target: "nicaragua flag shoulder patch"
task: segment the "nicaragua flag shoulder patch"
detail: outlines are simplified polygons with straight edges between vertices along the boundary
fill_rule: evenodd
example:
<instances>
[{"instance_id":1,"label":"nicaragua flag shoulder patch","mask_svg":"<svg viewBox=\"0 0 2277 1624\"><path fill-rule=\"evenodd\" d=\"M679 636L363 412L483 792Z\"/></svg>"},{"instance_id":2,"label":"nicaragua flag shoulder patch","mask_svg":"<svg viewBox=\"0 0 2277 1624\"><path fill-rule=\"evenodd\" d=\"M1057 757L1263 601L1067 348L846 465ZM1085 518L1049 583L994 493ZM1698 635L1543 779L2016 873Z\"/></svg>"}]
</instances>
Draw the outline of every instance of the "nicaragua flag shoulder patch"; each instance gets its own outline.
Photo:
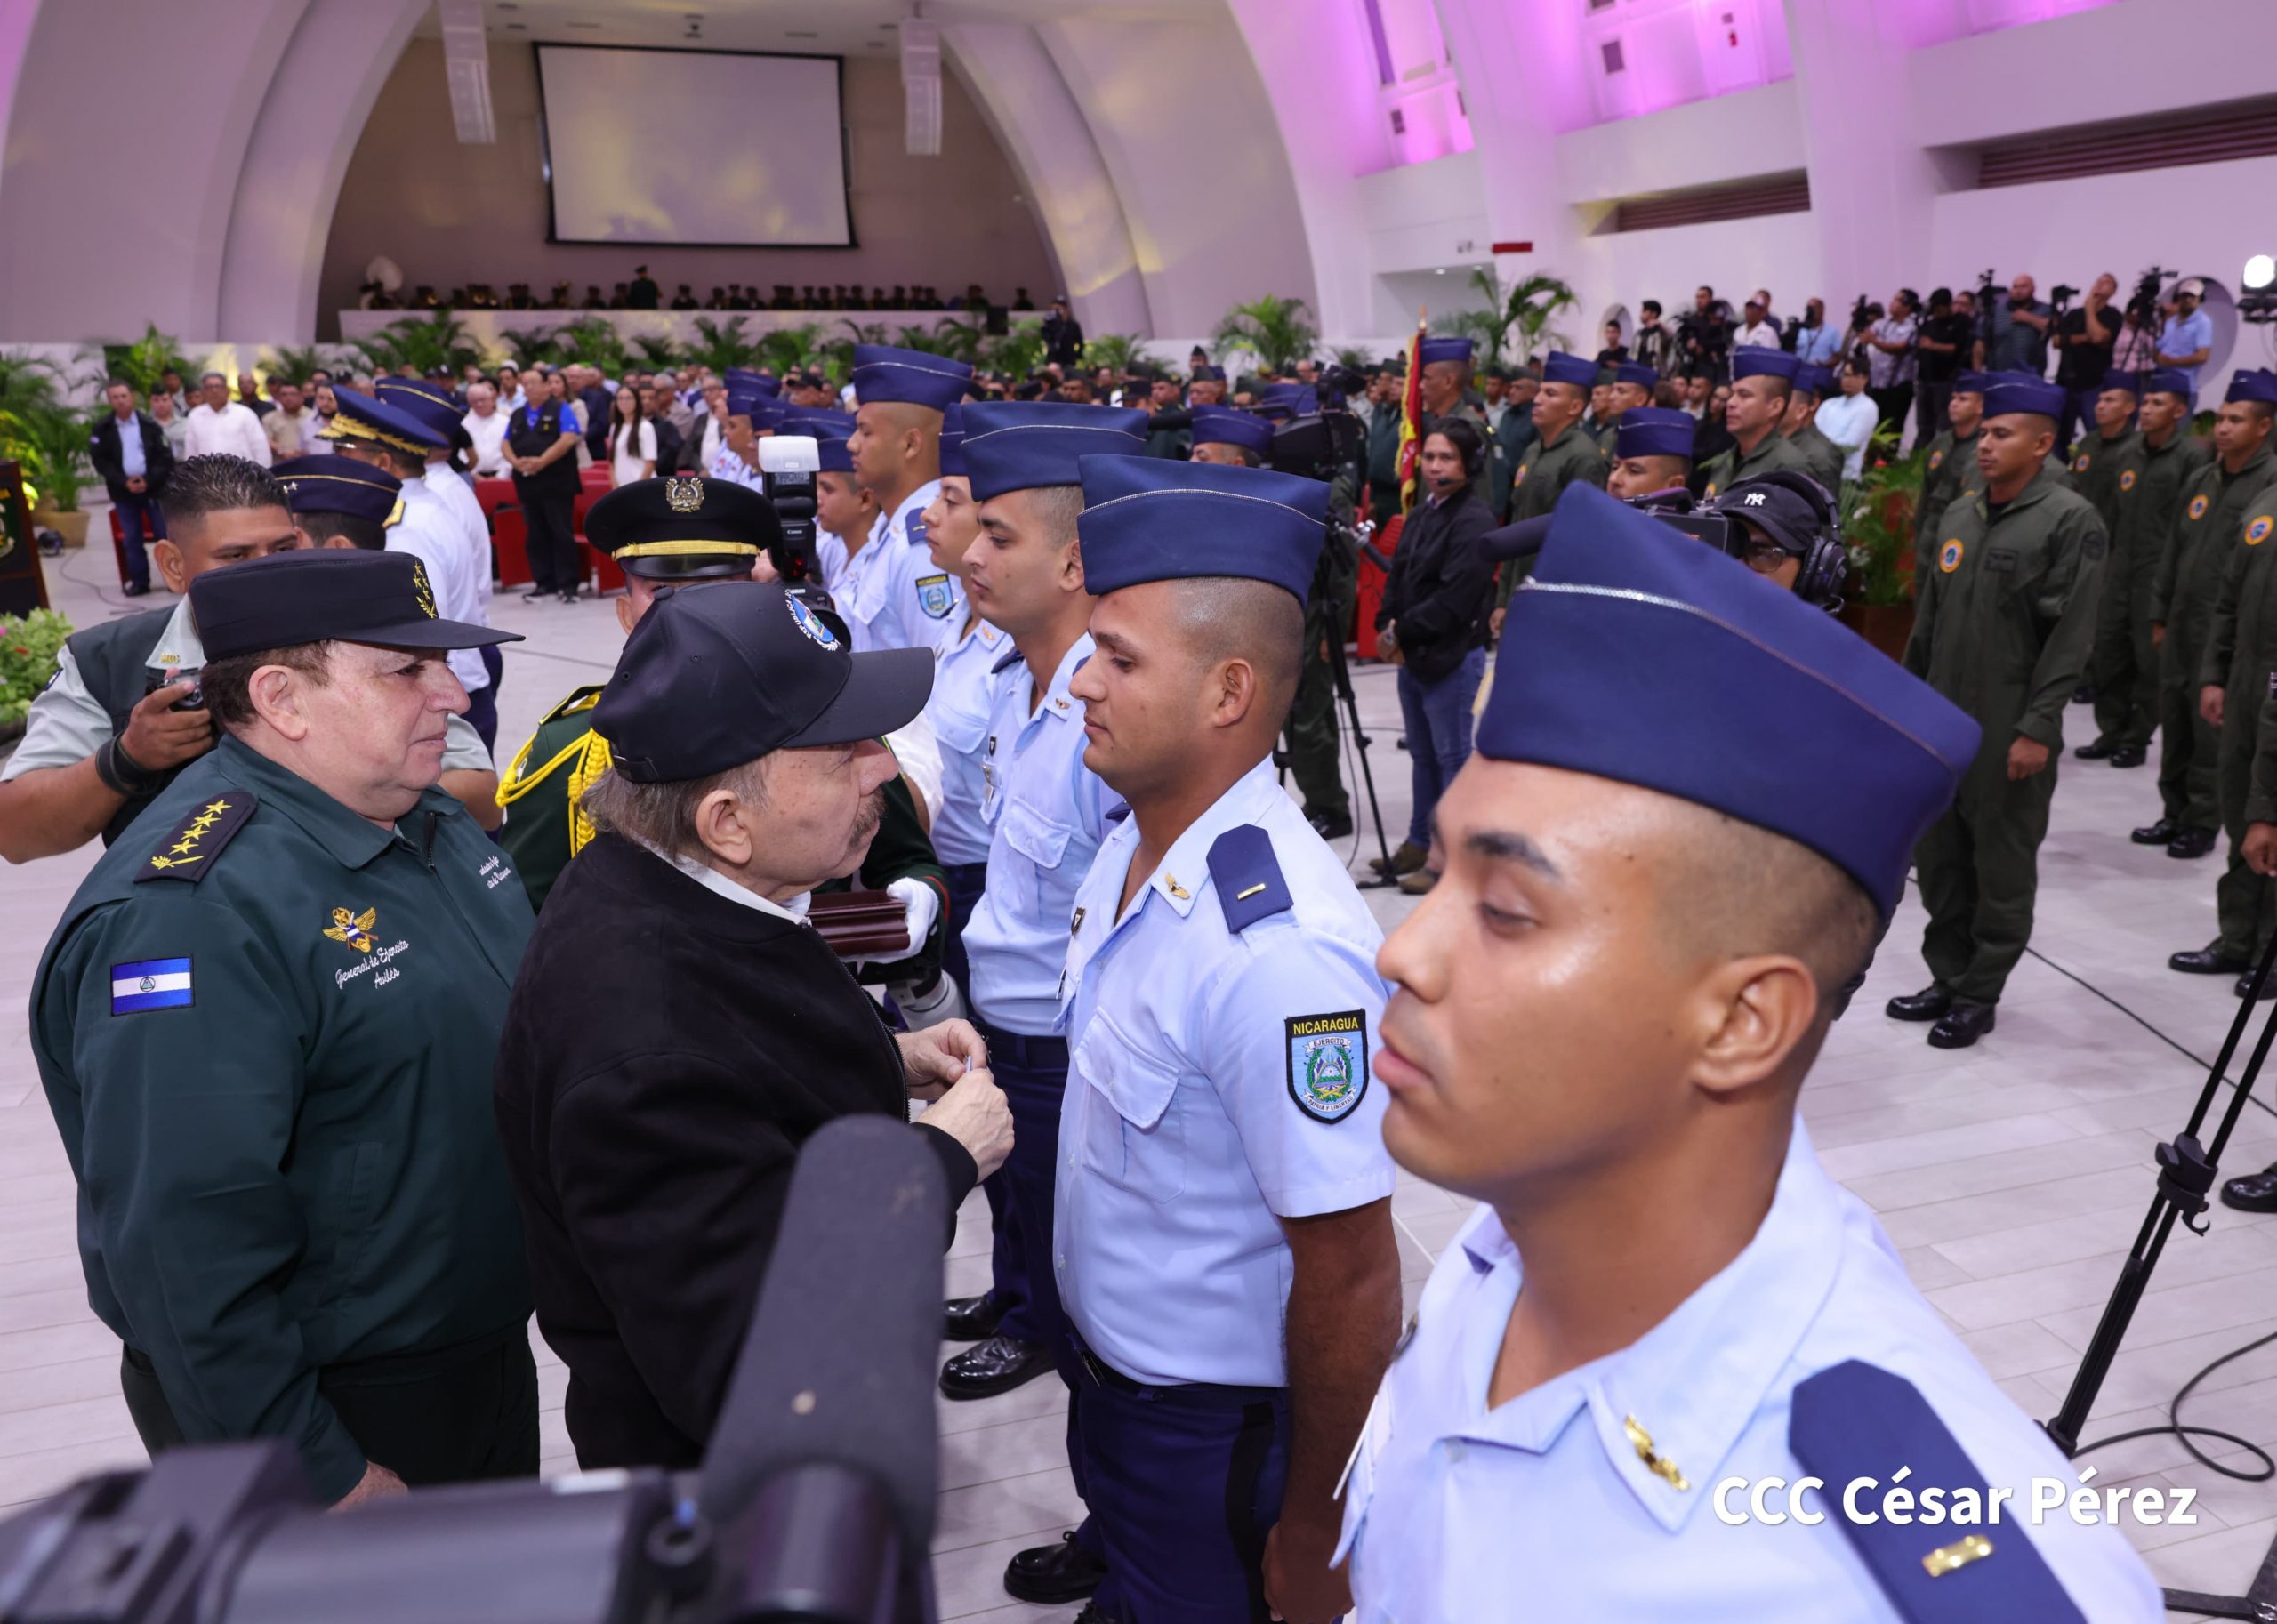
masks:
<instances>
[{"instance_id":1,"label":"nicaragua flag shoulder patch","mask_svg":"<svg viewBox=\"0 0 2277 1624\"><path fill-rule=\"evenodd\" d=\"M191 1006L194 1002L192 959L186 957L138 961L112 965L110 1011L115 1016Z\"/></svg>"}]
</instances>

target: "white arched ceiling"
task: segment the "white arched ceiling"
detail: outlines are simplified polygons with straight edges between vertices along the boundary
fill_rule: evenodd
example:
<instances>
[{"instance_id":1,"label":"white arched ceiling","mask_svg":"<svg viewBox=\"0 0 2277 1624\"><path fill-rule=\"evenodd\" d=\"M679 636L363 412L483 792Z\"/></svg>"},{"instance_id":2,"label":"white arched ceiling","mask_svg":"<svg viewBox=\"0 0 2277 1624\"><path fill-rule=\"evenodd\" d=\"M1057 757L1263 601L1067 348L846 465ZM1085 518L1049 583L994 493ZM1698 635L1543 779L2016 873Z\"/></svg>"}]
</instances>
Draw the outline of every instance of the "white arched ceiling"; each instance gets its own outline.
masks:
<instances>
[{"instance_id":1,"label":"white arched ceiling","mask_svg":"<svg viewBox=\"0 0 2277 1624\"><path fill-rule=\"evenodd\" d=\"M303 342L317 330L318 283L335 205L356 142L393 66L428 7L426 0L309 0L263 100L235 193L222 259L216 336L274 343Z\"/></svg>"}]
</instances>

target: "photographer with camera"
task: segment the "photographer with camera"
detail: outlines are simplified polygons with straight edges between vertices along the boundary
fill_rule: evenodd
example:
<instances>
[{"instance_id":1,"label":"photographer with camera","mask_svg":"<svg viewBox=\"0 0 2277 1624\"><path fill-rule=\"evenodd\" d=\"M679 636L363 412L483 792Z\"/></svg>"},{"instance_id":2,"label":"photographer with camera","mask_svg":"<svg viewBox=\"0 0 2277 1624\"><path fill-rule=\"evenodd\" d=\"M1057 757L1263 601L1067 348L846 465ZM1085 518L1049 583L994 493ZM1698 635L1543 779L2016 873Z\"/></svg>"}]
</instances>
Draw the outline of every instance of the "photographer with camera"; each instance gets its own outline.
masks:
<instances>
[{"instance_id":1,"label":"photographer with camera","mask_svg":"<svg viewBox=\"0 0 2277 1624\"><path fill-rule=\"evenodd\" d=\"M1927 445L1948 427L1947 408L1955 378L1971 350L1975 326L1973 314L1958 311L1951 289L1940 286L1931 293L1927 315L1917 329L1916 446Z\"/></svg>"},{"instance_id":2,"label":"photographer with camera","mask_svg":"<svg viewBox=\"0 0 2277 1624\"><path fill-rule=\"evenodd\" d=\"M2058 352L2055 382L2067 391L2069 404L2059 442L2058 454L2068 459L2082 424L2094 420L2096 405L2112 366L2120 324L2111 302L2119 290L2115 277L2107 272L2096 277L2081 304L2057 318L2050 341ZM2060 285L2053 291L2058 306L2068 303L2079 290Z\"/></svg>"},{"instance_id":3,"label":"photographer with camera","mask_svg":"<svg viewBox=\"0 0 2277 1624\"><path fill-rule=\"evenodd\" d=\"M1701 371L1718 382L1724 378L1734 319L1729 303L1717 298L1711 286L1703 284L1695 290L1694 308L1679 319L1678 336L1681 358L1686 372Z\"/></svg>"},{"instance_id":4,"label":"photographer with camera","mask_svg":"<svg viewBox=\"0 0 2277 1624\"><path fill-rule=\"evenodd\" d=\"M1991 373L2025 373L2035 378L2045 377L2048 334L2055 322L2051 307L2035 298L2036 281L2030 274L2019 274L2013 279L2006 294L1991 293L1989 310L1979 310L1980 322L1989 327L1989 341L1980 337L1974 363L1976 369Z\"/></svg>"},{"instance_id":5,"label":"photographer with camera","mask_svg":"<svg viewBox=\"0 0 2277 1624\"><path fill-rule=\"evenodd\" d=\"M2201 370L2210 357L2213 330L2210 318L2202 310L2203 283L2196 278L2186 278L2176 285L2173 302L2155 344L2155 360L2158 366L2179 371L2190 379L2194 396Z\"/></svg>"}]
</instances>

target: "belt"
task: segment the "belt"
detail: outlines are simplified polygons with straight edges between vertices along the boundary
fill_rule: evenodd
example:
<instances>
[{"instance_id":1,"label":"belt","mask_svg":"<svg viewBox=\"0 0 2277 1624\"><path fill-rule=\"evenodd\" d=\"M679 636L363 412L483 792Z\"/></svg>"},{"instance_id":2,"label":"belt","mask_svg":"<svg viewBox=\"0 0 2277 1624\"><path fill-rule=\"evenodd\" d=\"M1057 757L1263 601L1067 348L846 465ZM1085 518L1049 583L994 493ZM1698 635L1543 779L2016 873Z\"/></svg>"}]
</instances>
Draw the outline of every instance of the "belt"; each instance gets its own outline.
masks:
<instances>
[{"instance_id":1,"label":"belt","mask_svg":"<svg viewBox=\"0 0 2277 1624\"><path fill-rule=\"evenodd\" d=\"M1072 1328L1068 1333L1083 1370L1094 1384L1116 1392L1174 1407L1220 1411L1240 1410L1284 1397L1288 1389L1281 1387L1242 1387L1204 1383L1154 1385L1140 1382L1114 1369L1088 1347Z\"/></svg>"},{"instance_id":2,"label":"belt","mask_svg":"<svg viewBox=\"0 0 2277 1624\"><path fill-rule=\"evenodd\" d=\"M951 891L978 895L985 889L988 866L986 858L977 863L960 864L943 864L943 872Z\"/></svg>"},{"instance_id":3,"label":"belt","mask_svg":"<svg viewBox=\"0 0 2277 1624\"><path fill-rule=\"evenodd\" d=\"M1066 1040L1054 1036L1033 1036L1008 1032L976 1014L972 1016L973 1023L983 1037L993 1058L1007 1059L1015 1065L1027 1068L1066 1070L1071 1063Z\"/></svg>"}]
</instances>

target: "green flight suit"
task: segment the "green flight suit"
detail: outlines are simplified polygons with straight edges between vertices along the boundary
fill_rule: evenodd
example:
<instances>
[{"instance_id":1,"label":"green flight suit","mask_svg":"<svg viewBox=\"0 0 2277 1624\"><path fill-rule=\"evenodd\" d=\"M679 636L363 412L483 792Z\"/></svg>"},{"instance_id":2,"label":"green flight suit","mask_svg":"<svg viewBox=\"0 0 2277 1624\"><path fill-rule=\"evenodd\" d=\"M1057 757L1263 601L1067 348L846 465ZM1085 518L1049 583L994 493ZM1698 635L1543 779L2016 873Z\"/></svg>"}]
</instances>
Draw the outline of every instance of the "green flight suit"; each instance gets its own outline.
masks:
<instances>
[{"instance_id":1,"label":"green flight suit","mask_svg":"<svg viewBox=\"0 0 2277 1624\"><path fill-rule=\"evenodd\" d=\"M2046 830L2062 746L2062 716L2089 653L2107 537L2088 502L2058 486L2044 470L1996 515L1981 492L1969 493L1945 513L1937 557L1919 590L1916 623L1904 654L1904 665L1980 722L1983 739L1951 806L1923 836L1914 854L1923 901L1929 915L1922 952L1937 985L1961 1004L1994 1005L2029 939L2037 890L2036 856ZM2032 776L2011 781L2006 770L2009 750L2020 735L2049 748L2048 764Z\"/></svg>"},{"instance_id":2,"label":"green flight suit","mask_svg":"<svg viewBox=\"0 0 2277 1624\"><path fill-rule=\"evenodd\" d=\"M1512 406L1505 410L1494 431L1497 454L1490 476L1490 506L1500 522L1508 522L1513 484L1525 451L1539 438L1532 422L1530 405L1525 407Z\"/></svg>"},{"instance_id":3,"label":"green flight suit","mask_svg":"<svg viewBox=\"0 0 2277 1624\"><path fill-rule=\"evenodd\" d=\"M2183 485L2204 465L2208 454L2202 443L2177 431L2161 448L2136 433L2110 463L2112 550L2107 561L2088 679L2094 690L2098 744L2112 749L2146 747L2158 720L2160 655L2151 631L2150 599L2166 538L2179 511Z\"/></svg>"},{"instance_id":4,"label":"green flight suit","mask_svg":"<svg viewBox=\"0 0 2277 1624\"><path fill-rule=\"evenodd\" d=\"M1537 438L1522 456L1513 485L1507 522L1515 523L1549 513L1567 486L1580 480L1604 489L1612 468L1611 461L1578 423L1567 429L1553 444ZM1526 571L1522 560L1502 566L1496 606L1504 607Z\"/></svg>"},{"instance_id":5,"label":"green flight suit","mask_svg":"<svg viewBox=\"0 0 2277 1624\"><path fill-rule=\"evenodd\" d=\"M39 1075L78 1185L78 1236L91 1306L155 1379L158 1420L135 1419L151 1442L277 1438L296 1444L318 1495L337 1499L377 1460L413 1483L535 1473L538 1408L525 1329L532 1307L516 1204L493 1120L491 1069L533 912L509 862L447 794L430 789L392 830L381 828L230 736L182 773L87 875L48 944L32 989L32 1042ZM480 1418L403 1400L472 1365L521 1386L527 1407L495 1397Z\"/></svg>"},{"instance_id":6,"label":"green flight suit","mask_svg":"<svg viewBox=\"0 0 2277 1624\"><path fill-rule=\"evenodd\" d=\"M1299 684L1283 731L1285 757L1307 816L1333 824L1350 819L1350 797L1341 774L1333 664L1325 647L1332 640L1341 647L1356 621L1358 560L1357 543L1351 527L1356 518L1357 470L1348 466L1332 483L1330 500L1332 522L1306 604L1303 653Z\"/></svg>"},{"instance_id":7,"label":"green flight suit","mask_svg":"<svg viewBox=\"0 0 2277 1624\"><path fill-rule=\"evenodd\" d=\"M512 858L534 910L539 909L571 859L594 835L592 825L573 804L586 785L609 768L607 744L591 730L590 713L604 691L596 686L577 688L546 716L503 774L497 799L508 816L498 842ZM913 878L934 886L942 902L930 933L905 959L849 967L865 984L931 985L945 944L947 883L907 785L897 776L884 786L882 819L858 874L817 888L824 893L850 891L858 879L865 888L881 889L897 879Z\"/></svg>"},{"instance_id":8,"label":"green flight suit","mask_svg":"<svg viewBox=\"0 0 2277 1624\"><path fill-rule=\"evenodd\" d=\"M1805 471L1825 489L1830 499L1839 497L1846 456L1844 449L1830 440L1812 422L1806 422L1799 430L1785 437L1789 446L1803 456Z\"/></svg>"},{"instance_id":9,"label":"green flight suit","mask_svg":"<svg viewBox=\"0 0 2277 1624\"><path fill-rule=\"evenodd\" d=\"M1804 454L1791 441L1775 430L1766 435L1752 451L1743 454L1736 444L1710 461L1704 471L1703 499L1711 500L1718 492L1747 478L1782 469L1810 473Z\"/></svg>"},{"instance_id":10,"label":"green flight suit","mask_svg":"<svg viewBox=\"0 0 2277 1624\"><path fill-rule=\"evenodd\" d=\"M1944 511L1965 488L1973 487L1977 481L1975 453L1977 436L1958 437L1950 428L1931 440L1925 465L1922 488L1916 509L1916 594L1919 595L1941 537L1935 535Z\"/></svg>"},{"instance_id":11,"label":"green flight suit","mask_svg":"<svg viewBox=\"0 0 2277 1624\"><path fill-rule=\"evenodd\" d=\"M2224 723L2218 730L2217 803L2231 848L2225 871L2217 882L2217 952L2257 964L2277 924L2277 888L2247 866L2240 852L2248 824L2262 707L2273 691L2273 673L2277 673L2277 486L2265 486L2258 500L2249 507L2237 543L2231 548L2199 678L2201 687L2219 686L2224 689Z\"/></svg>"},{"instance_id":12,"label":"green flight suit","mask_svg":"<svg viewBox=\"0 0 2277 1624\"><path fill-rule=\"evenodd\" d=\"M2165 815L2184 830L2212 830L2220 826L2219 739L2200 713L2198 691L2206 644L2231 553L2241 534L2246 515L2265 486L2277 478L2277 456L2266 442L2235 475L2229 472L2215 456L2183 486L2179 510L2165 538L2151 591L2149 618L2166 628L2160 648L2158 721L2163 735L2159 782Z\"/></svg>"},{"instance_id":13,"label":"green flight suit","mask_svg":"<svg viewBox=\"0 0 2277 1624\"><path fill-rule=\"evenodd\" d=\"M2249 827L2255 824L2277 824L2277 680L2273 680L2264 693L2254 697L2250 713L2256 720L2254 747L2241 820ZM2273 486L2249 512L2244 535L2249 535L2257 525L2277 522L2277 486ZM2256 559L2257 568L2264 580L2267 575L2266 561ZM2256 550L2267 550L2268 541L2253 543ZM2225 711L2225 734L2229 719Z\"/></svg>"}]
</instances>

